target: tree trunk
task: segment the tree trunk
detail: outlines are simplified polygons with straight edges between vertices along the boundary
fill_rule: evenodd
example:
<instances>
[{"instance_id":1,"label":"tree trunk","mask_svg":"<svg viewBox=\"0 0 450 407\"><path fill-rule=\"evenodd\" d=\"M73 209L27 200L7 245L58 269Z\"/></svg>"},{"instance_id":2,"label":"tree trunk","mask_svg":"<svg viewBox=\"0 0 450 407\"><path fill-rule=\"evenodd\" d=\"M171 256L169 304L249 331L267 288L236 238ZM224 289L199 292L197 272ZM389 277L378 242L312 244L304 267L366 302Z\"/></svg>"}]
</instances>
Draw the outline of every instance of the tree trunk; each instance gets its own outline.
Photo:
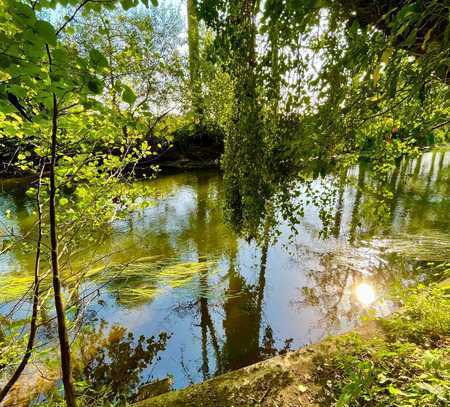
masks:
<instances>
[{"instance_id":1,"label":"tree trunk","mask_svg":"<svg viewBox=\"0 0 450 407\"><path fill-rule=\"evenodd\" d=\"M202 120L203 111L201 90L200 73L199 29L197 10L197 0L187 0L187 11L188 33L189 64L190 84L192 95L192 109L197 119Z\"/></svg>"},{"instance_id":2,"label":"tree trunk","mask_svg":"<svg viewBox=\"0 0 450 407\"><path fill-rule=\"evenodd\" d=\"M54 297L57 321L60 350L62 373L65 395L65 399L68 407L76 407L75 393L72 381L72 375L70 349L66 324L65 313L62 297L61 286L58 263L58 246L56 230L56 222L55 199L56 193L55 176L58 122L58 109L56 96L53 92L52 132L51 137L51 159L49 177L50 182L49 201L50 234L51 248L51 263Z\"/></svg>"}]
</instances>

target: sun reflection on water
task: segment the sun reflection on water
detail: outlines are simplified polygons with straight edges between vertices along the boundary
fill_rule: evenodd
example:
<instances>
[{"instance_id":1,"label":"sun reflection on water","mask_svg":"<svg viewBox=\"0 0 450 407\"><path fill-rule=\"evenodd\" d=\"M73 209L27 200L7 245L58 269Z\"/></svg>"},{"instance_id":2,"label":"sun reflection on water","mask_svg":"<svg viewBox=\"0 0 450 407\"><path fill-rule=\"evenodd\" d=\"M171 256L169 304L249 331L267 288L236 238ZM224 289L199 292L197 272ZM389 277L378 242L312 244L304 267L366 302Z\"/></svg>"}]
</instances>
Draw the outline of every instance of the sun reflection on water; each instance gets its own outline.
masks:
<instances>
[{"instance_id":1,"label":"sun reflection on water","mask_svg":"<svg viewBox=\"0 0 450 407\"><path fill-rule=\"evenodd\" d=\"M369 284L365 283L360 283L356 288L356 296L358 300L358 301L364 305L369 305L375 301L375 291L373 287Z\"/></svg>"}]
</instances>

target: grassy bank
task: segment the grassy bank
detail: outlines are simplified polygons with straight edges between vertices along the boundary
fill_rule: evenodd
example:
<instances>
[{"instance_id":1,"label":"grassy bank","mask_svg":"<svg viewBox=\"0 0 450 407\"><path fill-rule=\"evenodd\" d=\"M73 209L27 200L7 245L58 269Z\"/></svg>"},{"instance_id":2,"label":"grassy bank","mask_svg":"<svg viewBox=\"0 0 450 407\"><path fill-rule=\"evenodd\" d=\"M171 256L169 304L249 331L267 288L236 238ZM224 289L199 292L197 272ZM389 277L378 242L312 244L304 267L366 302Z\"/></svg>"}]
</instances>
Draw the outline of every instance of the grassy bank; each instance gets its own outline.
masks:
<instances>
[{"instance_id":1,"label":"grassy bank","mask_svg":"<svg viewBox=\"0 0 450 407\"><path fill-rule=\"evenodd\" d=\"M419 287L401 293L398 298L403 304L402 310L385 320L378 320L381 329L378 335L368 339L354 333L337 338L332 349L324 347L314 358L313 380L321 386L316 398L320 405L355 406L442 406L450 403L450 318L449 284L441 286Z\"/></svg>"}]
</instances>

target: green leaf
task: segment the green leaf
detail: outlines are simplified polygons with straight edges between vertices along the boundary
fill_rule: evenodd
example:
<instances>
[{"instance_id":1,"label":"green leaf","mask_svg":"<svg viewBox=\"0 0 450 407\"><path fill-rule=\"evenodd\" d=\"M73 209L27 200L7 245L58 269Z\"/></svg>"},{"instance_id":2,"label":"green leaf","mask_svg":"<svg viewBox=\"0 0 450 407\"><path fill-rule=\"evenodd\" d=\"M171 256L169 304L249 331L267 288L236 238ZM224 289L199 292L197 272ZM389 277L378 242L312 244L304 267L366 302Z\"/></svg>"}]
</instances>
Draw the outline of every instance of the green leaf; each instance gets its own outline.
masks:
<instances>
[{"instance_id":1,"label":"green leaf","mask_svg":"<svg viewBox=\"0 0 450 407\"><path fill-rule=\"evenodd\" d=\"M135 6L136 5L134 0L121 0L121 4L124 10L127 10Z\"/></svg>"},{"instance_id":2,"label":"green leaf","mask_svg":"<svg viewBox=\"0 0 450 407\"><path fill-rule=\"evenodd\" d=\"M52 52L53 62L57 65L61 65L66 61L68 56L66 50L65 50L61 48L56 48L52 50Z\"/></svg>"},{"instance_id":3,"label":"green leaf","mask_svg":"<svg viewBox=\"0 0 450 407\"><path fill-rule=\"evenodd\" d=\"M13 62L12 58L7 55L2 55L2 58L0 58L0 68L8 68L11 64L12 66Z\"/></svg>"},{"instance_id":4,"label":"green leaf","mask_svg":"<svg viewBox=\"0 0 450 407\"><path fill-rule=\"evenodd\" d=\"M123 101L131 105L132 104L136 101L137 97L134 92L131 88L125 85L123 86L122 99Z\"/></svg>"},{"instance_id":5,"label":"green leaf","mask_svg":"<svg viewBox=\"0 0 450 407\"><path fill-rule=\"evenodd\" d=\"M158 5L158 0L151 0L152 5L155 7L159 6Z\"/></svg>"},{"instance_id":6,"label":"green leaf","mask_svg":"<svg viewBox=\"0 0 450 407\"><path fill-rule=\"evenodd\" d=\"M23 98L27 96L27 90L24 88L18 85L13 85L8 87L8 91L13 94L17 97L19 98Z\"/></svg>"},{"instance_id":7,"label":"green leaf","mask_svg":"<svg viewBox=\"0 0 450 407\"><path fill-rule=\"evenodd\" d=\"M393 52L393 48L391 47L389 47L385 49L381 57L380 62L386 64L387 64Z\"/></svg>"},{"instance_id":8,"label":"green leaf","mask_svg":"<svg viewBox=\"0 0 450 407\"><path fill-rule=\"evenodd\" d=\"M407 17L408 15L412 15L416 13L417 11L417 6L416 2L414 2L411 4L406 3L406 5L400 9L400 10L396 16L397 21L401 21Z\"/></svg>"},{"instance_id":9,"label":"green leaf","mask_svg":"<svg viewBox=\"0 0 450 407\"><path fill-rule=\"evenodd\" d=\"M95 94L99 94L102 92L103 88L103 82L97 78L92 78L87 82L87 86L90 91Z\"/></svg>"},{"instance_id":10,"label":"green leaf","mask_svg":"<svg viewBox=\"0 0 450 407\"><path fill-rule=\"evenodd\" d=\"M380 74L381 64L378 64L375 68L373 72L372 79L373 77L373 83L375 86L378 82L380 78Z\"/></svg>"},{"instance_id":11,"label":"green leaf","mask_svg":"<svg viewBox=\"0 0 450 407\"><path fill-rule=\"evenodd\" d=\"M31 7L23 3L19 2L14 2L12 7L11 8L11 10L14 16L20 21L24 24L27 24L35 20L35 14Z\"/></svg>"},{"instance_id":12,"label":"green leaf","mask_svg":"<svg viewBox=\"0 0 450 407\"><path fill-rule=\"evenodd\" d=\"M0 82L5 82L9 81L12 77L8 72L3 72L5 71L0 70Z\"/></svg>"},{"instance_id":13,"label":"green leaf","mask_svg":"<svg viewBox=\"0 0 450 407\"><path fill-rule=\"evenodd\" d=\"M439 389L437 386L433 386L427 383L421 382L417 383L416 386L422 390L429 392L433 394L438 395L440 394Z\"/></svg>"},{"instance_id":14,"label":"green leaf","mask_svg":"<svg viewBox=\"0 0 450 407\"><path fill-rule=\"evenodd\" d=\"M90 62L95 68L99 68L106 67L109 65L107 60L105 56L99 51L95 49L91 49L89 53Z\"/></svg>"},{"instance_id":15,"label":"green leaf","mask_svg":"<svg viewBox=\"0 0 450 407\"><path fill-rule=\"evenodd\" d=\"M57 39L55 30L53 26L48 22L43 20L38 20L35 26L35 30L38 36L42 38L47 44L52 45L56 45L56 43Z\"/></svg>"},{"instance_id":16,"label":"green leaf","mask_svg":"<svg viewBox=\"0 0 450 407\"><path fill-rule=\"evenodd\" d=\"M389 393L392 395L404 395L404 392L403 392L399 389L393 386L394 385L389 385L388 388Z\"/></svg>"},{"instance_id":17,"label":"green leaf","mask_svg":"<svg viewBox=\"0 0 450 407\"><path fill-rule=\"evenodd\" d=\"M59 199L59 203L62 207L63 206L67 205L69 201L68 200L66 197L63 197Z\"/></svg>"},{"instance_id":18,"label":"green leaf","mask_svg":"<svg viewBox=\"0 0 450 407\"><path fill-rule=\"evenodd\" d=\"M430 40L432 32L435 26L432 26L427 32L424 37L424 40L422 44L422 49L425 49L426 47L427 42Z\"/></svg>"}]
</instances>

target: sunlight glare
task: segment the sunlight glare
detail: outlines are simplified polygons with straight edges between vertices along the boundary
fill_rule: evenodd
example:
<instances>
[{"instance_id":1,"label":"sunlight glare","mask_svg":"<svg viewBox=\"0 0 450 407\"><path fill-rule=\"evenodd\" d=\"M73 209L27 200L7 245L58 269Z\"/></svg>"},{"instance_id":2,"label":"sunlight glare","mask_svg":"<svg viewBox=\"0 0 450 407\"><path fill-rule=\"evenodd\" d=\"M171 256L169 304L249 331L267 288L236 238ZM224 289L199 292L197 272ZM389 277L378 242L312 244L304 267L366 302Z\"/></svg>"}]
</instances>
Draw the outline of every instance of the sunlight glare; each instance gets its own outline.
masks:
<instances>
[{"instance_id":1,"label":"sunlight glare","mask_svg":"<svg viewBox=\"0 0 450 407\"><path fill-rule=\"evenodd\" d=\"M372 286L366 283L363 283L358 285L356 289L356 296L359 302L360 302L364 305L369 305L375 301L375 292Z\"/></svg>"}]
</instances>

